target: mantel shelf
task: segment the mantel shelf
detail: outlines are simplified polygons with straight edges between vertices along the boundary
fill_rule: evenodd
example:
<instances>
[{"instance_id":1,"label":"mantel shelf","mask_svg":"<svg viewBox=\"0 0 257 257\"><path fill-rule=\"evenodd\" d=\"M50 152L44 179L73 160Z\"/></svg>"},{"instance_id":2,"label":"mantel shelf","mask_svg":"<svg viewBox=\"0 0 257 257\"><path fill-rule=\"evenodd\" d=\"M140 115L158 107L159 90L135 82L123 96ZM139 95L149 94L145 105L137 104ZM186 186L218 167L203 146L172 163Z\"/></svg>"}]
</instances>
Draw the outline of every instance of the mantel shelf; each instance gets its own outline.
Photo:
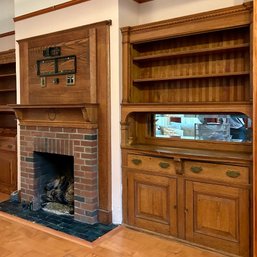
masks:
<instances>
[{"instance_id":1,"label":"mantel shelf","mask_svg":"<svg viewBox=\"0 0 257 257\"><path fill-rule=\"evenodd\" d=\"M12 104L8 105L10 106L14 109L48 109L55 108L68 109L85 108L93 107L97 108L98 106L98 104L92 103L84 103L80 104L51 104L43 105L45 104L32 105Z\"/></svg>"},{"instance_id":2,"label":"mantel shelf","mask_svg":"<svg viewBox=\"0 0 257 257\"><path fill-rule=\"evenodd\" d=\"M135 56L133 59L134 63L135 62L154 61L168 59L176 57L180 57L191 56L198 55L196 56L207 54L213 54L222 52L226 52L227 53L228 51L241 50L248 49L249 47L249 43L245 43L245 44L236 45L232 46L226 46L209 48L201 49L197 49L178 52L161 53L141 56Z\"/></svg>"},{"instance_id":3,"label":"mantel shelf","mask_svg":"<svg viewBox=\"0 0 257 257\"><path fill-rule=\"evenodd\" d=\"M252 117L252 103L246 102L233 102L235 103L227 102L221 102L217 103L209 102L203 103L178 103L174 104L170 103L160 103L162 104L154 103L122 103L122 115L123 119L122 122L126 122L127 117L130 113L137 112L147 112L151 113L155 112L156 113L160 112L165 113L163 112L176 113L215 113L213 112L220 113L231 113L240 112L245 114L250 117Z\"/></svg>"},{"instance_id":4,"label":"mantel shelf","mask_svg":"<svg viewBox=\"0 0 257 257\"><path fill-rule=\"evenodd\" d=\"M97 115L98 108L98 104L88 103L81 104L61 104L39 105L9 105L15 112L16 116L19 120L21 125L48 126L60 127L93 128L97 128L97 123L98 113Z\"/></svg>"},{"instance_id":5,"label":"mantel shelf","mask_svg":"<svg viewBox=\"0 0 257 257\"><path fill-rule=\"evenodd\" d=\"M248 75L251 73L248 71L244 71L240 72L231 72L216 74L212 74L196 75L178 76L169 77L163 78L162 77L156 78L150 78L134 79L133 82L135 83L139 83L158 82L165 81L180 80L193 79L212 78L224 77L237 76L243 76Z\"/></svg>"}]
</instances>

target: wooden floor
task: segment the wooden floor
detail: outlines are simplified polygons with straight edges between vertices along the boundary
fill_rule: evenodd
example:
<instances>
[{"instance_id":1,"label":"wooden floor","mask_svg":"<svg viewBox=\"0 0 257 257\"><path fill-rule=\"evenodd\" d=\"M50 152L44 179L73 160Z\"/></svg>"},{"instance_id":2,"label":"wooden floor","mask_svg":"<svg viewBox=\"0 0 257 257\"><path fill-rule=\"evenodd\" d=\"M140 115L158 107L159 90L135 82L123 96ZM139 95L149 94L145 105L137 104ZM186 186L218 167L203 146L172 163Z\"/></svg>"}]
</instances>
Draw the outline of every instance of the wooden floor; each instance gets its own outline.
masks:
<instances>
[{"instance_id":1,"label":"wooden floor","mask_svg":"<svg viewBox=\"0 0 257 257\"><path fill-rule=\"evenodd\" d=\"M0 211L0 257L176 257L225 257L222 255L216 254L205 250L189 246L182 243L135 231L121 226L97 240L92 244L82 240L76 239L32 223L9 215Z\"/></svg>"}]
</instances>

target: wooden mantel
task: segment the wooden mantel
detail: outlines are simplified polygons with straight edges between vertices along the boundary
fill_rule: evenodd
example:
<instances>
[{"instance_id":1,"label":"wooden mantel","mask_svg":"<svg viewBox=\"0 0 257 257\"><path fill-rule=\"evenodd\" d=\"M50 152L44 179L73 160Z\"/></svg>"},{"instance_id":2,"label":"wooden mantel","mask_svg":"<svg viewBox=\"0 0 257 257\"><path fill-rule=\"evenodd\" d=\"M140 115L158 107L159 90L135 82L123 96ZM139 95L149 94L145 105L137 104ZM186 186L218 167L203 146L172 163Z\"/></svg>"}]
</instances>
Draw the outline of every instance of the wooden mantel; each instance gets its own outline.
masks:
<instances>
[{"instance_id":1,"label":"wooden mantel","mask_svg":"<svg viewBox=\"0 0 257 257\"><path fill-rule=\"evenodd\" d=\"M98 126L97 121L98 111L98 104L87 103L83 104L73 104L37 105L9 105L15 112L16 117L20 121L20 125L44 126L57 127L85 128L97 128Z\"/></svg>"}]
</instances>

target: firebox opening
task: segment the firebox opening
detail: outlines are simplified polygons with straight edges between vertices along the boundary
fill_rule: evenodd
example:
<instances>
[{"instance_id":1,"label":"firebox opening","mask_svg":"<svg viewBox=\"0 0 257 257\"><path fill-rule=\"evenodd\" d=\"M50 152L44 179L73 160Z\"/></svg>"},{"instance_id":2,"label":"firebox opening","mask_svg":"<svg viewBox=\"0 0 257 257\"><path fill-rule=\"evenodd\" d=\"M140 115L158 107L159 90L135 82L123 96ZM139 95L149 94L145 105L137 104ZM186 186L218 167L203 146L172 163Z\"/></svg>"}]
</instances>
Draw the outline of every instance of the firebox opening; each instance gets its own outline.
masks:
<instances>
[{"instance_id":1,"label":"firebox opening","mask_svg":"<svg viewBox=\"0 0 257 257\"><path fill-rule=\"evenodd\" d=\"M35 186L36 192L35 196L33 200L33 209L37 210L41 208L44 210L58 214L74 214L74 157L72 156L55 154L38 152L34 152Z\"/></svg>"}]
</instances>

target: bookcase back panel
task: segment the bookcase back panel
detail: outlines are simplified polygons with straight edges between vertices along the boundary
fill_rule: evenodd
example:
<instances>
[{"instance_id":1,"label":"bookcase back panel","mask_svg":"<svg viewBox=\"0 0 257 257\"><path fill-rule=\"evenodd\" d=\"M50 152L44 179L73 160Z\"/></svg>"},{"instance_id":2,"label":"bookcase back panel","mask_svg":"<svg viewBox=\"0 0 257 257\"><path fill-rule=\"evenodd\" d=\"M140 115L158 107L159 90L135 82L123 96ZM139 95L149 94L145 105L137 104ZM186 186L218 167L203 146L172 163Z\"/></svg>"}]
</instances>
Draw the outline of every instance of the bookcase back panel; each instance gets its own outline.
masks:
<instances>
[{"instance_id":1,"label":"bookcase back panel","mask_svg":"<svg viewBox=\"0 0 257 257\"><path fill-rule=\"evenodd\" d=\"M146 103L150 102L155 103L179 103L202 102L244 102L250 100L250 82L248 76L240 76L236 77L226 77L207 79L194 79L170 81L158 82L145 83L143 87L141 84L134 87L131 93L131 97L133 100L133 102L140 103Z\"/></svg>"},{"instance_id":2,"label":"bookcase back panel","mask_svg":"<svg viewBox=\"0 0 257 257\"><path fill-rule=\"evenodd\" d=\"M250 83L250 76L251 70L250 63L250 30L248 26L219 31L209 32L181 37L172 38L149 42L131 44L132 63L129 96L129 102L134 103L165 103L216 102L245 102L250 101L251 90Z\"/></svg>"},{"instance_id":3,"label":"bookcase back panel","mask_svg":"<svg viewBox=\"0 0 257 257\"><path fill-rule=\"evenodd\" d=\"M205 50L209 49L211 50L216 48L229 47L237 46L237 47L249 44L250 38L249 27L240 27L242 28L237 28L219 31L203 33L202 34L190 35L183 37L179 37L150 42L146 42L133 45L133 53L134 57L142 57L150 55L162 54L167 53L183 53L187 51L191 51L196 50L198 55L198 51L205 49Z\"/></svg>"}]
</instances>

